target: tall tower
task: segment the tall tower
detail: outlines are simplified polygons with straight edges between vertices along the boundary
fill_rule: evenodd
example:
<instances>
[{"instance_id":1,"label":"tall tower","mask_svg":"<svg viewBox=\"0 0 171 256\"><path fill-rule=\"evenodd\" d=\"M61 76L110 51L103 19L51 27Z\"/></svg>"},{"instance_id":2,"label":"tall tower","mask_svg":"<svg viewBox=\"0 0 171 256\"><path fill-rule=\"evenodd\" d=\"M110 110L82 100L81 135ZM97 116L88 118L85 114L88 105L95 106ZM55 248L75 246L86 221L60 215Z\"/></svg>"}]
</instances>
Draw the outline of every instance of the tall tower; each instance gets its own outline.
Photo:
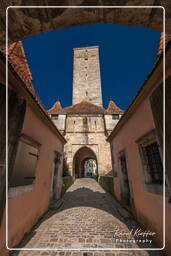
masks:
<instances>
[{"instance_id":1,"label":"tall tower","mask_svg":"<svg viewBox=\"0 0 171 256\"><path fill-rule=\"evenodd\" d=\"M90 46L92 47L88 47L74 48L74 59L73 80L73 105L85 100L97 105L102 106L102 102L101 81L100 74L99 53L99 46Z\"/></svg>"}]
</instances>

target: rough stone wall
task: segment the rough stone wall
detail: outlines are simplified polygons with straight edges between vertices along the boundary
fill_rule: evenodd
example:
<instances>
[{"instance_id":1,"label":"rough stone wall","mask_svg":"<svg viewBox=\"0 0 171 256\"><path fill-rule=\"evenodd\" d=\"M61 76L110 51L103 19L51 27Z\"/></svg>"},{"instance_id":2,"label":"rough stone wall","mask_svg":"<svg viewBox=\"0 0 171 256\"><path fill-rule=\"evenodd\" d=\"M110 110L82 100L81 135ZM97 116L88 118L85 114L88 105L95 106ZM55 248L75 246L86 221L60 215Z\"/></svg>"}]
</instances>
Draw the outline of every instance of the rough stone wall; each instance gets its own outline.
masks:
<instances>
[{"instance_id":1,"label":"rough stone wall","mask_svg":"<svg viewBox=\"0 0 171 256\"><path fill-rule=\"evenodd\" d=\"M74 64L73 85L73 105L77 104L83 100L89 101L94 104L102 106L102 101L101 82L100 75L99 54L99 47L97 46L91 47L75 48L74 51Z\"/></svg>"},{"instance_id":2,"label":"rough stone wall","mask_svg":"<svg viewBox=\"0 0 171 256\"><path fill-rule=\"evenodd\" d=\"M93 116L89 115L88 116L82 115L80 116L67 116L66 125L66 135L65 137L67 141L64 150L66 153L67 158L67 162L70 172L73 176L73 161L75 154L81 147L86 146L93 150L96 155L98 164L98 175L104 175L111 171L112 167L111 166L111 159L110 146L106 139L105 132L104 119L102 115ZM86 119L86 124L85 122Z\"/></svg>"},{"instance_id":3,"label":"rough stone wall","mask_svg":"<svg viewBox=\"0 0 171 256\"><path fill-rule=\"evenodd\" d=\"M13 42L44 32L51 30L55 30L73 26L95 24L98 22L110 24L114 24L129 25L155 29L162 31L163 23L163 10L160 8L128 8L130 9L124 8L85 8L46 8L37 9L33 8L14 8L9 10L9 26L10 30L9 35L9 42ZM70 5L77 6L75 5L83 6L87 5L100 6L118 6L122 5L127 6L164 6L166 13L166 33L171 34L171 15L170 10L171 4L171 0L160 0L156 1L152 0L126 0L122 1L114 0L95 0L91 1L83 0L40 0L12 0L0 0L0 16L1 14L0 25L1 30L0 37L0 45L5 47L5 31L6 7L13 5L21 5L50 6Z\"/></svg>"},{"instance_id":4,"label":"rough stone wall","mask_svg":"<svg viewBox=\"0 0 171 256\"><path fill-rule=\"evenodd\" d=\"M91 47L74 48L74 59L73 82L73 106L81 102L84 104L88 102L92 103L89 107L88 111L84 112L74 112L74 110L69 113L65 108L66 115L59 115L58 120L54 120L54 122L60 131L64 131L65 137L67 141L64 150L65 154L66 166L68 167L68 171L72 176L76 176L74 174L80 170L76 170L78 167L77 163L86 159L85 152L82 152L82 160L78 159L75 155L79 149L86 147L90 148L94 153L96 157L98 168L98 176L106 175L112 171L111 157L110 144L106 140L107 136L112 130L119 120L112 120L112 115L105 115L102 108L102 113L98 110L100 112L92 112L92 104L97 105L102 107L102 103L101 80L100 75L99 52L99 46L89 46ZM97 113L99 114L92 114Z\"/></svg>"}]
</instances>

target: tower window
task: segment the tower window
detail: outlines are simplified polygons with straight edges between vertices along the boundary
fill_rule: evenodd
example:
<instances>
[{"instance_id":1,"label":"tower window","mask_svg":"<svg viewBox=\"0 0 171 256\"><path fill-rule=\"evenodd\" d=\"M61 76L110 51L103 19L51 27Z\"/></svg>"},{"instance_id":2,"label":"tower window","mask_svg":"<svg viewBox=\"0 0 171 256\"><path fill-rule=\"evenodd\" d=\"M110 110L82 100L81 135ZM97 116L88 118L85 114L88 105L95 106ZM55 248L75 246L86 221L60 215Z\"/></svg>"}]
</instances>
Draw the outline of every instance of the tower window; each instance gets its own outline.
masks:
<instances>
[{"instance_id":1,"label":"tower window","mask_svg":"<svg viewBox=\"0 0 171 256\"><path fill-rule=\"evenodd\" d=\"M83 125L87 125L88 121L87 123L87 117L84 117L83 120Z\"/></svg>"},{"instance_id":2,"label":"tower window","mask_svg":"<svg viewBox=\"0 0 171 256\"><path fill-rule=\"evenodd\" d=\"M113 114L112 117L113 120L119 120L119 114Z\"/></svg>"},{"instance_id":3,"label":"tower window","mask_svg":"<svg viewBox=\"0 0 171 256\"><path fill-rule=\"evenodd\" d=\"M52 114L51 116L52 120L58 120L59 115L57 114Z\"/></svg>"},{"instance_id":4,"label":"tower window","mask_svg":"<svg viewBox=\"0 0 171 256\"><path fill-rule=\"evenodd\" d=\"M88 96L88 92L86 90L86 96Z\"/></svg>"},{"instance_id":5,"label":"tower window","mask_svg":"<svg viewBox=\"0 0 171 256\"><path fill-rule=\"evenodd\" d=\"M84 55L84 59L87 60L88 60L88 54L87 49Z\"/></svg>"}]
</instances>

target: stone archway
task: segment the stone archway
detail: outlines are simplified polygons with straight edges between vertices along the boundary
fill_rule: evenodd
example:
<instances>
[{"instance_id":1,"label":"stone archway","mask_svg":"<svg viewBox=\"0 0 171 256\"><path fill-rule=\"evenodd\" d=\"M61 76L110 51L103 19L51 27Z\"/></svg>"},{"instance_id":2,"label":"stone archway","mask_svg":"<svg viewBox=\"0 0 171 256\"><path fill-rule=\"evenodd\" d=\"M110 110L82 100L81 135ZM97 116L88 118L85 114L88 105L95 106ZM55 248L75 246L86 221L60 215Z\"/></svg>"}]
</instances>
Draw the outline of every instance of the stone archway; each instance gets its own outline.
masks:
<instances>
[{"instance_id":1,"label":"stone archway","mask_svg":"<svg viewBox=\"0 0 171 256\"><path fill-rule=\"evenodd\" d=\"M109 8L67 8L67 6L121 6L119 5L128 6L162 6L165 8L167 21L166 26L166 33L171 34L171 15L169 11L171 4L170 0L165 1L159 0L141 0L137 2L136 0L128 1L130 0L125 0L121 3L117 0L94 0L90 3L86 0L74 0L70 1L64 0L42 0L40 5L40 0L26 0L28 1L20 0L2 0L0 4L0 13L1 17L0 22L1 31L0 38L0 44L3 48L5 44L5 35L6 7L11 6L66 6L66 8L8 8L9 20L8 22L9 26L9 43L11 43L38 34L52 30L54 30L81 25L88 25L98 23L115 24L135 26L153 29L162 31L163 23L163 9L161 8Z\"/></svg>"},{"instance_id":2,"label":"stone archway","mask_svg":"<svg viewBox=\"0 0 171 256\"><path fill-rule=\"evenodd\" d=\"M96 155L93 150L85 146L81 148L75 153L75 155L73 159L73 176L76 178L88 177L92 177L97 178L98 176L98 166L97 159ZM91 164L92 162L92 166ZM89 167L88 165L89 163Z\"/></svg>"}]
</instances>

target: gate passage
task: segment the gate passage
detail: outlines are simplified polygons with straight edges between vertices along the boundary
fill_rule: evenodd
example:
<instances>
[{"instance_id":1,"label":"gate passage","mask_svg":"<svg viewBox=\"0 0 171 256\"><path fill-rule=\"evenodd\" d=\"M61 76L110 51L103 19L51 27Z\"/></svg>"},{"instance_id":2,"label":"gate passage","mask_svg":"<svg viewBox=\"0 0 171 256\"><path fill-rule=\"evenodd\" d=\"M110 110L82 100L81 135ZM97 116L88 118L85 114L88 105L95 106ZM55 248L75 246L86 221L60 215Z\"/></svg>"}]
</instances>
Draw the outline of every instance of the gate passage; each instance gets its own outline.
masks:
<instances>
[{"instance_id":1,"label":"gate passage","mask_svg":"<svg viewBox=\"0 0 171 256\"><path fill-rule=\"evenodd\" d=\"M93 159L89 159L85 161L84 168L84 177L96 177L97 175L97 168L96 161Z\"/></svg>"}]
</instances>

